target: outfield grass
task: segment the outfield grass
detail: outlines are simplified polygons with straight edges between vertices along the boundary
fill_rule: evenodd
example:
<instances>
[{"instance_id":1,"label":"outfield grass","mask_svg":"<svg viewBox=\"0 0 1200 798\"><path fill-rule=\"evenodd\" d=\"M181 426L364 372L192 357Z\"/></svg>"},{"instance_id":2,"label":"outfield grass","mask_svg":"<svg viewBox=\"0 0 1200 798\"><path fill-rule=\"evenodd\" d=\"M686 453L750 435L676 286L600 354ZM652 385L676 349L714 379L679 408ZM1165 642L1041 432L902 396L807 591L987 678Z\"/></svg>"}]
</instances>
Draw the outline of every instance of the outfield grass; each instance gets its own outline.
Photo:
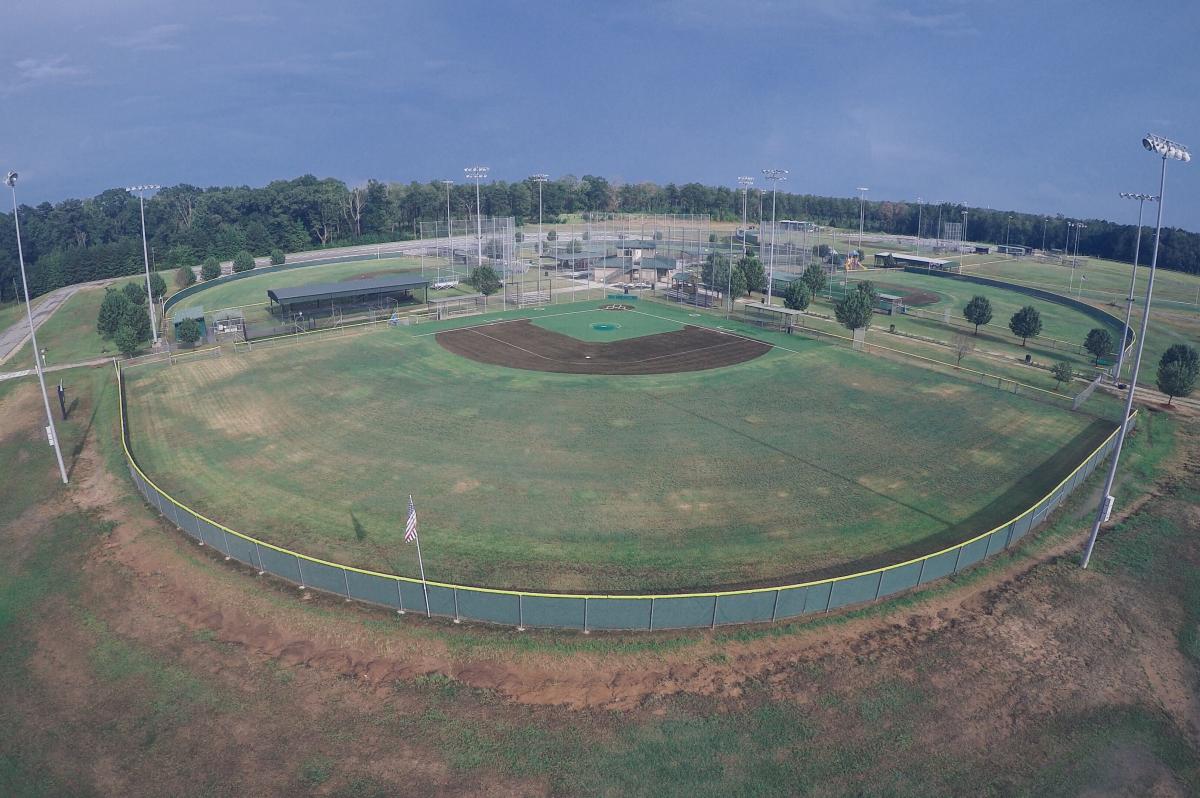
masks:
<instances>
[{"instance_id":1,"label":"outfield grass","mask_svg":"<svg viewBox=\"0 0 1200 798\"><path fill-rule=\"evenodd\" d=\"M402 543L406 496L414 494L420 514L427 570L432 578L498 586L571 590L671 589L765 580L829 569L928 541L983 532L1023 510L1094 446L1111 425L960 380L796 337L771 336L786 348L737 366L708 372L620 378L536 373L488 366L449 355L423 325L160 369L129 372L130 426L134 450L148 474L181 500L240 531L335 560L415 574L414 553ZM654 305L653 314L676 324L694 319L687 311Z\"/></svg>"},{"instance_id":2,"label":"outfield grass","mask_svg":"<svg viewBox=\"0 0 1200 798\"><path fill-rule=\"evenodd\" d=\"M1131 263L1081 257L1073 275L1069 264L1046 263L1024 258L1007 259L993 256L979 262L964 264L964 273L993 277L1087 299L1118 302L1122 307L1129 288ZM1195 310L1200 288L1200 276L1159 268L1155 278L1155 299L1164 304L1182 304ZM1136 296L1143 297L1148 280L1150 251L1146 236L1143 236L1143 248L1135 292Z\"/></svg>"}]
</instances>

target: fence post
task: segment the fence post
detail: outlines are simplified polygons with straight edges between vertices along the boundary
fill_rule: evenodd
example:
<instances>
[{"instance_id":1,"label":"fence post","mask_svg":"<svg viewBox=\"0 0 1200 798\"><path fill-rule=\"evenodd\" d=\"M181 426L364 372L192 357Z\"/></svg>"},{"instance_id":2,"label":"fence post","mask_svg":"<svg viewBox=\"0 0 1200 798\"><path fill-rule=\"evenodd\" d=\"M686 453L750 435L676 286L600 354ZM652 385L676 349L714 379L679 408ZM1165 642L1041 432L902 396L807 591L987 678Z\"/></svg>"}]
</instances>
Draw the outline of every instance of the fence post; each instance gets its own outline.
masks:
<instances>
[{"instance_id":1,"label":"fence post","mask_svg":"<svg viewBox=\"0 0 1200 798\"><path fill-rule=\"evenodd\" d=\"M294 554L293 556L295 557L300 577L300 583L299 589L303 590L306 589L306 586L302 568L302 562L298 555Z\"/></svg>"},{"instance_id":2,"label":"fence post","mask_svg":"<svg viewBox=\"0 0 1200 798\"><path fill-rule=\"evenodd\" d=\"M225 546L225 561L228 561L232 559L230 552L229 540L227 531L222 526L221 530Z\"/></svg>"},{"instance_id":3,"label":"fence post","mask_svg":"<svg viewBox=\"0 0 1200 798\"><path fill-rule=\"evenodd\" d=\"M590 631L588 627L588 597L585 595L583 599L584 609L583 632L586 634L590 634Z\"/></svg>"},{"instance_id":4,"label":"fence post","mask_svg":"<svg viewBox=\"0 0 1200 798\"><path fill-rule=\"evenodd\" d=\"M403 594L401 587L403 581L398 578L394 581L396 581L399 604L398 614L403 615L407 613L404 607Z\"/></svg>"},{"instance_id":5,"label":"fence post","mask_svg":"<svg viewBox=\"0 0 1200 798\"><path fill-rule=\"evenodd\" d=\"M771 619L772 622L775 622L777 617L777 611L781 593L781 589L777 589L776 592L773 607Z\"/></svg>"},{"instance_id":6,"label":"fence post","mask_svg":"<svg viewBox=\"0 0 1200 798\"><path fill-rule=\"evenodd\" d=\"M457 624L461 623L461 620L459 612L458 595L457 596L458 591L457 588L453 588L452 591L454 602L454 613L455 611L454 623Z\"/></svg>"},{"instance_id":7,"label":"fence post","mask_svg":"<svg viewBox=\"0 0 1200 798\"><path fill-rule=\"evenodd\" d=\"M518 598L519 620L518 631L524 631L525 629L523 621L523 594L518 593Z\"/></svg>"},{"instance_id":8,"label":"fence post","mask_svg":"<svg viewBox=\"0 0 1200 798\"><path fill-rule=\"evenodd\" d=\"M714 596L714 604L712 616L711 628L715 630L715 627L718 609L720 595L718 594Z\"/></svg>"},{"instance_id":9,"label":"fence post","mask_svg":"<svg viewBox=\"0 0 1200 798\"><path fill-rule=\"evenodd\" d=\"M261 576L265 573L260 546L257 540L254 540L254 546L258 561L258 575Z\"/></svg>"},{"instance_id":10,"label":"fence post","mask_svg":"<svg viewBox=\"0 0 1200 798\"><path fill-rule=\"evenodd\" d=\"M654 620L655 598L651 595L650 602L650 611L648 631L653 631L654 627Z\"/></svg>"},{"instance_id":11,"label":"fence post","mask_svg":"<svg viewBox=\"0 0 1200 798\"><path fill-rule=\"evenodd\" d=\"M343 572L345 588L346 592L346 596L345 600L348 602L351 600L350 595L350 590L348 582L348 572L343 566L342 570Z\"/></svg>"}]
</instances>

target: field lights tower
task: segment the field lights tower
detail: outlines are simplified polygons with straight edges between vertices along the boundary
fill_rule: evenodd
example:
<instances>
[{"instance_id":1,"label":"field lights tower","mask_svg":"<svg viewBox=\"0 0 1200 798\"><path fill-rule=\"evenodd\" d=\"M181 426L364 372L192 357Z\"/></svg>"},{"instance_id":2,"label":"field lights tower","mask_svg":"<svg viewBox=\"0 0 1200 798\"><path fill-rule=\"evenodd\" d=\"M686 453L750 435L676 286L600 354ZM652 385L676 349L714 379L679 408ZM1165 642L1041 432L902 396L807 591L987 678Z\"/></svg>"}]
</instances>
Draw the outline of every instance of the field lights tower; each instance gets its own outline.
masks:
<instances>
[{"instance_id":1,"label":"field lights tower","mask_svg":"<svg viewBox=\"0 0 1200 798\"><path fill-rule=\"evenodd\" d=\"M1121 192L1120 197L1128 199L1136 199L1139 203L1138 221L1135 245L1135 254L1131 271L1131 279L1125 319L1126 340L1122 341L1119 348L1117 368L1114 374L1114 384L1119 384L1122 370L1125 352L1128 343L1127 338L1131 317L1132 306L1135 300L1134 292L1135 288L1137 269L1139 262L1144 203L1148 201L1157 202L1158 196L1148 194Z\"/></svg>"},{"instance_id":2,"label":"field lights tower","mask_svg":"<svg viewBox=\"0 0 1200 798\"><path fill-rule=\"evenodd\" d=\"M863 255L863 248L865 217L865 195L870 189L866 187L857 187L857 190L860 194L860 228L859 249L860 259Z\"/></svg>"},{"instance_id":3,"label":"field lights tower","mask_svg":"<svg viewBox=\"0 0 1200 798\"><path fill-rule=\"evenodd\" d=\"M747 255L748 199L748 191L753 185L755 179L751 176L739 176L737 179L743 195L743 223L742 228L743 256Z\"/></svg>"},{"instance_id":4,"label":"field lights tower","mask_svg":"<svg viewBox=\"0 0 1200 798\"><path fill-rule=\"evenodd\" d=\"M18 173L9 171L4 182L11 188L20 271L25 298L27 315L35 364L35 368L43 398L47 424L46 429L50 444L55 453L63 484L68 484L68 476L61 453L61 448L47 395L43 371L42 360L36 337L36 330L32 317L30 300L23 258L23 250L21 242L18 207L15 190Z\"/></svg>"},{"instance_id":5,"label":"field lights tower","mask_svg":"<svg viewBox=\"0 0 1200 798\"><path fill-rule=\"evenodd\" d=\"M776 196L778 183L787 179L788 169L763 169L762 173L766 179L772 182L772 210L771 233L771 251L768 270L766 304L770 306L773 288L773 274L775 255L776 217Z\"/></svg>"},{"instance_id":6,"label":"field lights tower","mask_svg":"<svg viewBox=\"0 0 1200 798\"><path fill-rule=\"evenodd\" d=\"M1081 567L1087 568L1097 539L1100 527L1110 516L1114 500L1111 494L1123 445L1128 429L1130 415L1147 332L1162 225L1166 168L1168 159L1189 162L1191 157L1187 147L1159 136L1151 134L1143 138L1142 143L1147 150L1161 157L1160 185L1157 196L1158 206L1155 239L1139 334L1137 342L1137 351L1128 387L1124 412L1115 447L1111 456L1110 465L1101 501L1081 562Z\"/></svg>"},{"instance_id":7,"label":"field lights tower","mask_svg":"<svg viewBox=\"0 0 1200 798\"><path fill-rule=\"evenodd\" d=\"M483 166L474 166L464 168L466 179L475 181L476 187L476 209L477 231L477 266L482 267L482 234L481 219L480 186L481 182L485 179L489 171L489 167Z\"/></svg>"},{"instance_id":8,"label":"field lights tower","mask_svg":"<svg viewBox=\"0 0 1200 798\"><path fill-rule=\"evenodd\" d=\"M536 183L538 187L539 203L539 215L538 246L537 251L540 258L544 253L543 222L543 184L548 181L549 176L543 173L539 173L530 176L530 180Z\"/></svg>"},{"instance_id":9,"label":"field lights tower","mask_svg":"<svg viewBox=\"0 0 1200 798\"><path fill-rule=\"evenodd\" d=\"M147 294L147 304L149 309L150 319L154 345L157 347L159 342L154 309L154 300L150 280L150 273L144 209L144 191L161 189L159 185L149 184L137 186L127 187L127 192L135 194L139 199L145 271Z\"/></svg>"}]
</instances>

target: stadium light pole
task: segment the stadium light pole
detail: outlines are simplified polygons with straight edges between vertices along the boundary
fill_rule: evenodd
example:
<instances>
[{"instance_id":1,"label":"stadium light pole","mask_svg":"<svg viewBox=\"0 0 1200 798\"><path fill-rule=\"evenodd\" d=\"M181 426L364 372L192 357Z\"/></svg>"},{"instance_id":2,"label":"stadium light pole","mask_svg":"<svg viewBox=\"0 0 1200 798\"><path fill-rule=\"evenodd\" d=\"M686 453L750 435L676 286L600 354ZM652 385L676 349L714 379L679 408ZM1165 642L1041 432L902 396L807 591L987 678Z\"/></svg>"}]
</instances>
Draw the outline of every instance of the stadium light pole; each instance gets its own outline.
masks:
<instances>
[{"instance_id":1,"label":"stadium light pole","mask_svg":"<svg viewBox=\"0 0 1200 798\"><path fill-rule=\"evenodd\" d=\"M923 208L923 199L919 197L917 198L918 206L918 222L917 235L915 243L915 251L919 256L920 250L921 232Z\"/></svg>"},{"instance_id":2,"label":"stadium light pole","mask_svg":"<svg viewBox=\"0 0 1200 798\"><path fill-rule=\"evenodd\" d=\"M54 449L63 484L68 484L68 476L61 453L61 449L45 385L42 360L36 336L36 329L33 321L28 287L23 258L23 250L21 240L18 208L15 187L18 176L17 172L9 171L4 182L12 189L13 209L20 270L26 305L27 314L36 372L43 398L47 422L47 431L50 445Z\"/></svg>"},{"instance_id":3,"label":"stadium light pole","mask_svg":"<svg viewBox=\"0 0 1200 798\"><path fill-rule=\"evenodd\" d=\"M748 189L753 186L754 180L752 176L739 176L737 179L743 194L743 219L742 232L743 256L747 255L747 232L748 222L747 218L748 214Z\"/></svg>"},{"instance_id":4,"label":"stadium light pole","mask_svg":"<svg viewBox=\"0 0 1200 798\"><path fill-rule=\"evenodd\" d=\"M1046 245L1046 238L1048 223L1048 217L1044 217L1043 236L1042 246L1041 250L1044 256Z\"/></svg>"},{"instance_id":5,"label":"stadium light pole","mask_svg":"<svg viewBox=\"0 0 1200 798\"><path fill-rule=\"evenodd\" d=\"M1189 162L1191 157L1187 147L1156 135L1150 134L1143 138L1142 144L1147 150L1160 156L1162 160L1159 185L1156 230L1153 251L1137 345L1137 352L1132 369L1121 426L1111 458L1109 470L1096 517L1081 560L1081 567L1087 569L1102 524L1110 517L1115 498L1111 495L1124 441L1127 434L1138 375L1142 358L1150 314L1154 281L1162 227L1166 167L1168 159Z\"/></svg>"},{"instance_id":6,"label":"stadium light pole","mask_svg":"<svg viewBox=\"0 0 1200 798\"><path fill-rule=\"evenodd\" d=\"M448 249L447 256L451 264L453 263L452 221L451 216L451 188L454 183L454 180L442 180L441 183L445 186L446 194L447 220L447 245ZM440 261L438 264L438 281L441 282L441 278ZM452 280L454 275L453 271L451 271Z\"/></svg>"},{"instance_id":7,"label":"stadium light pole","mask_svg":"<svg viewBox=\"0 0 1200 798\"><path fill-rule=\"evenodd\" d=\"M1086 228L1086 224L1082 223L1076 223L1075 244L1074 253L1072 257L1072 276L1075 271L1079 247L1080 235L1080 230Z\"/></svg>"},{"instance_id":8,"label":"stadium light pole","mask_svg":"<svg viewBox=\"0 0 1200 798\"><path fill-rule=\"evenodd\" d=\"M542 195L543 184L548 181L549 176L547 174L539 173L528 178L538 184L539 204L539 229L538 254L540 259L544 252L543 223L543 193Z\"/></svg>"},{"instance_id":9,"label":"stadium light pole","mask_svg":"<svg viewBox=\"0 0 1200 798\"><path fill-rule=\"evenodd\" d=\"M1005 245L1007 251L1010 243L1010 230L1012 218L1011 215L1007 217L1006 226L1006 241ZM1006 250L1005 254L1009 254Z\"/></svg>"},{"instance_id":10,"label":"stadium light pole","mask_svg":"<svg viewBox=\"0 0 1200 798\"><path fill-rule=\"evenodd\" d=\"M776 216L776 194L779 181L787 180L788 170L782 169L765 169L761 171L766 179L772 181L772 217L771 240L771 250L767 283L766 305L770 306L773 292L773 272L775 256Z\"/></svg>"},{"instance_id":11,"label":"stadium light pole","mask_svg":"<svg viewBox=\"0 0 1200 798\"><path fill-rule=\"evenodd\" d=\"M476 189L477 249L477 266L482 267L482 238L481 215L480 184L486 177L490 167L482 166L464 167L464 172L467 179L475 181Z\"/></svg>"},{"instance_id":12,"label":"stadium light pole","mask_svg":"<svg viewBox=\"0 0 1200 798\"><path fill-rule=\"evenodd\" d=\"M859 249L860 258L862 257L865 216L865 194L870 189L866 187L857 187L857 190L860 194L860 226Z\"/></svg>"},{"instance_id":13,"label":"stadium light pole","mask_svg":"<svg viewBox=\"0 0 1200 798\"><path fill-rule=\"evenodd\" d=\"M161 189L160 185L149 184L137 186L127 187L127 192L135 194L139 199L146 284L148 305L154 346L158 347L159 341L154 310L154 300L150 280L150 268L147 243L144 207L144 191Z\"/></svg>"},{"instance_id":14,"label":"stadium light pole","mask_svg":"<svg viewBox=\"0 0 1200 798\"><path fill-rule=\"evenodd\" d=\"M968 242L967 234L968 222L968 210L964 209L961 213L963 220L963 228L961 233L960 244ZM962 250L960 246L960 255Z\"/></svg>"},{"instance_id":15,"label":"stadium light pole","mask_svg":"<svg viewBox=\"0 0 1200 798\"><path fill-rule=\"evenodd\" d=\"M1131 316L1132 307L1135 300L1135 287L1140 255L1140 240L1142 231L1144 203L1147 201L1156 202L1159 197L1149 194L1121 192L1119 197L1129 199L1136 199L1139 203L1137 230L1135 245L1135 254L1131 271L1131 278L1125 318L1125 329L1118 354L1118 362L1114 377L1114 384L1119 384L1126 350L1128 343L1127 339Z\"/></svg>"}]
</instances>

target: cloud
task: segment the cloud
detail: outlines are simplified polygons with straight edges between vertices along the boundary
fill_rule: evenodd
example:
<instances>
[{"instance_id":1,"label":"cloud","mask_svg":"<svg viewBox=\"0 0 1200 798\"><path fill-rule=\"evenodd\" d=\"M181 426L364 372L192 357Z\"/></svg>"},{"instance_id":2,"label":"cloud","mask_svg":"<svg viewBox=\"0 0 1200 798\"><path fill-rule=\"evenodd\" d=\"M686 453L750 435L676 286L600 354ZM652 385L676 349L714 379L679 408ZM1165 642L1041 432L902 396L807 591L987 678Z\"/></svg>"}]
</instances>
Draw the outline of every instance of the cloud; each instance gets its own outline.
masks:
<instances>
[{"instance_id":1,"label":"cloud","mask_svg":"<svg viewBox=\"0 0 1200 798\"><path fill-rule=\"evenodd\" d=\"M28 58L15 62L16 77L6 83L0 83L0 93L11 94L38 85L57 83L73 83L87 77L90 73L87 69L69 63L66 55L42 59Z\"/></svg>"},{"instance_id":2,"label":"cloud","mask_svg":"<svg viewBox=\"0 0 1200 798\"><path fill-rule=\"evenodd\" d=\"M181 24L163 24L140 30L128 35L109 40L114 46L139 52L148 52L174 50L180 47L175 38L186 28Z\"/></svg>"}]
</instances>

